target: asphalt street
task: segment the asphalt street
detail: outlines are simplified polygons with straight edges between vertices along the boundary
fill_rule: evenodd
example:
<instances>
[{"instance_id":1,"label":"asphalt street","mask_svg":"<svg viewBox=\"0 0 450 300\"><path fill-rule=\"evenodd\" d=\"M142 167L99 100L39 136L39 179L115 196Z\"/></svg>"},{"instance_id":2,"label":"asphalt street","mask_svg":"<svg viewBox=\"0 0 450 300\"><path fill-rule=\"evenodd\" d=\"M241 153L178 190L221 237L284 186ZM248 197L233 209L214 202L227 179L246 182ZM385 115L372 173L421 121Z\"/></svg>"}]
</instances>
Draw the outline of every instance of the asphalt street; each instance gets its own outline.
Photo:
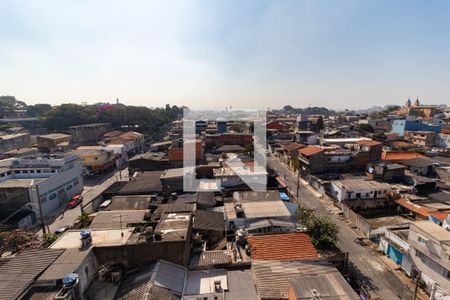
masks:
<instances>
[{"instance_id":1,"label":"asphalt street","mask_svg":"<svg viewBox=\"0 0 450 300\"><path fill-rule=\"evenodd\" d=\"M310 190L311 188L300 182L299 196L298 200L305 208L314 210L316 214L329 216L337 225L339 229L338 240L337 245L341 251L349 253L349 266L366 290L371 294L372 298L387 299L412 299L413 292L385 266L376 254L372 254L367 248L354 242L357 235L348 225L345 221L339 219L338 215L336 214L338 210L330 201L320 198L317 192ZM276 158L268 156L267 161L268 166L284 178L290 189L292 194L296 195L297 179L293 172L283 163Z\"/></svg>"}]
</instances>

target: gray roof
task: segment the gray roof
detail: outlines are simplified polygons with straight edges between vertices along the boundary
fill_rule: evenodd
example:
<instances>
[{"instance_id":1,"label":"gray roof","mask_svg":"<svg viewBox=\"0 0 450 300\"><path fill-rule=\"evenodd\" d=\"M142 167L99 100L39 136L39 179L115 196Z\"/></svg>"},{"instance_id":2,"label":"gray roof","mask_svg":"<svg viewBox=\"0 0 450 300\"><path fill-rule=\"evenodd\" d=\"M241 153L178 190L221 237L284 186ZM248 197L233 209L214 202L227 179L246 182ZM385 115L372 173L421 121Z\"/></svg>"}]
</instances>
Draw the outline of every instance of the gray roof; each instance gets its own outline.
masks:
<instances>
[{"instance_id":1,"label":"gray roof","mask_svg":"<svg viewBox=\"0 0 450 300\"><path fill-rule=\"evenodd\" d=\"M166 261L160 260L156 262L156 263L130 274L126 275L122 282L117 294L116 299L137 300L145 299L149 300L158 299L164 300L175 299L180 299L182 294L187 270L181 266Z\"/></svg>"},{"instance_id":2,"label":"gray roof","mask_svg":"<svg viewBox=\"0 0 450 300\"><path fill-rule=\"evenodd\" d=\"M234 200L243 203L247 202L266 201L281 201L280 195L278 190L271 190L273 191L268 190L270 191L260 192L252 191L234 192L233 195Z\"/></svg>"},{"instance_id":3,"label":"gray roof","mask_svg":"<svg viewBox=\"0 0 450 300\"><path fill-rule=\"evenodd\" d=\"M193 228L195 229L206 230L225 231L225 220L224 213L211 211L198 210L195 212L194 219Z\"/></svg>"},{"instance_id":4,"label":"gray roof","mask_svg":"<svg viewBox=\"0 0 450 300\"><path fill-rule=\"evenodd\" d=\"M224 290L228 290L227 271L223 269L211 269L213 270L190 271L188 272L184 291L184 296L189 295L187 299L197 299L193 296L197 294L202 300L205 294L205 297L211 296L215 294L220 295ZM216 291L214 282L220 280L221 284L222 291Z\"/></svg>"},{"instance_id":5,"label":"gray roof","mask_svg":"<svg viewBox=\"0 0 450 300\"><path fill-rule=\"evenodd\" d=\"M60 280L66 275L75 271L80 265L86 257L90 252L89 250L81 251L75 247L71 249L67 249L39 276L38 280L44 281L49 280Z\"/></svg>"},{"instance_id":6,"label":"gray roof","mask_svg":"<svg viewBox=\"0 0 450 300\"><path fill-rule=\"evenodd\" d=\"M422 167L428 167L433 165L434 163L431 159L425 158L413 158L415 159L405 160L400 163L406 166L415 167L421 168Z\"/></svg>"},{"instance_id":7,"label":"gray roof","mask_svg":"<svg viewBox=\"0 0 450 300\"><path fill-rule=\"evenodd\" d=\"M252 261L252 270L256 286L260 299L288 299L288 294L289 282L288 277L295 275L302 275L323 274L333 272L337 272L336 268L327 262L315 261Z\"/></svg>"},{"instance_id":8,"label":"gray roof","mask_svg":"<svg viewBox=\"0 0 450 300\"><path fill-rule=\"evenodd\" d=\"M4 264L0 266L0 299L5 300L18 298L40 274L54 262L64 251L60 249L26 249L21 252Z\"/></svg>"},{"instance_id":9,"label":"gray roof","mask_svg":"<svg viewBox=\"0 0 450 300\"><path fill-rule=\"evenodd\" d=\"M141 194L139 195L151 194L157 192L162 192L162 186L160 178L163 171L146 171L140 173L135 177L130 178L130 180L119 192L119 194L124 195Z\"/></svg>"},{"instance_id":10,"label":"gray roof","mask_svg":"<svg viewBox=\"0 0 450 300\"><path fill-rule=\"evenodd\" d=\"M228 286L229 290L226 294L226 299L241 300L249 300L258 299L255 287L255 284L251 274L251 270L236 270L228 272Z\"/></svg>"},{"instance_id":11,"label":"gray roof","mask_svg":"<svg viewBox=\"0 0 450 300\"><path fill-rule=\"evenodd\" d=\"M131 224L144 223L144 218L148 210L120 210L118 211L102 211L97 213L90 226L90 228L95 229L115 229L126 228Z\"/></svg>"},{"instance_id":12,"label":"gray roof","mask_svg":"<svg viewBox=\"0 0 450 300\"><path fill-rule=\"evenodd\" d=\"M199 265L215 265L228 264L232 262L231 258L228 254L227 250L211 250L209 251L205 251L200 254L199 259Z\"/></svg>"},{"instance_id":13,"label":"gray roof","mask_svg":"<svg viewBox=\"0 0 450 300\"><path fill-rule=\"evenodd\" d=\"M297 299L318 299L318 294L321 299L352 300L356 300L360 299L356 293L340 273L336 271L325 274L321 274L304 276L295 276L289 277L289 282L294 292Z\"/></svg>"},{"instance_id":14,"label":"gray roof","mask_svg":"<svg viewBox=\"0 0 450 300\"><path fill-rule=\"evenodd\" d=\"M112 198L112 203L108 206L107 210L113 211L116 210L142 210L149 209L149 208L151 201L151 196L149 195L126 195L122 196L116 196Z\"/></svg>"}]
</instances>

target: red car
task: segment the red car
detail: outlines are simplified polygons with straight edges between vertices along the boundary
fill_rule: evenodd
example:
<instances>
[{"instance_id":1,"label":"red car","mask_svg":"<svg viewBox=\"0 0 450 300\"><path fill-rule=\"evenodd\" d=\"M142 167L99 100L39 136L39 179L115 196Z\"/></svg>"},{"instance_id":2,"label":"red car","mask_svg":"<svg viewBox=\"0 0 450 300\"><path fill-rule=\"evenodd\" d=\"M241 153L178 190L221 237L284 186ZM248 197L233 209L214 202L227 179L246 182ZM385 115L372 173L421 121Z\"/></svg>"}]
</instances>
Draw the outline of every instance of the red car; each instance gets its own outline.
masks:
<instances>
[{"instance_id":1,"label":"red car","mask_svg":"<svg viewBox=\"0 0 450 300\"><path fill-rule=\"evenodd\" d=\"M73 196L70 202L68 203L67 208L71 209L75 207L81 203L82 203L83 199L84 198L80 195L75 195L77 196Z\"/></svg>"}]
</instances>

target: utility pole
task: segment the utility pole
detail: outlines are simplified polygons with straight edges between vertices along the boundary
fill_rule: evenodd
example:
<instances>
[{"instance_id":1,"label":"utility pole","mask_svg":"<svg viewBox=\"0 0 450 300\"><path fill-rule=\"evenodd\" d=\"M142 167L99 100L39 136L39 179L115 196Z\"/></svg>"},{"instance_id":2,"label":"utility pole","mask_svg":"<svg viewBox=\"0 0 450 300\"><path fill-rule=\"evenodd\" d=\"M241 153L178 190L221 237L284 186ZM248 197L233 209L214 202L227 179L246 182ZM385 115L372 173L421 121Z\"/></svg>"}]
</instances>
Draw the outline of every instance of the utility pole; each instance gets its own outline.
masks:
<instances>
[{"instance_id":1,"label":"utility pole","mask_svg":"<svg viewBox=\"0 0 450 300\"><path fill-rule=\"evenodd\" d=\"M419 280L420 276L417 276L415 282L415 287L413 296L413 300L416 300L417 299L418 285Z\"/></svg>"},{"instance_id":2,"label":"utility pole","mask_svg":"<svg viewBox=\"0 0 450 300\"><path fill-rule=\"evenodd\" d=\"M38 184L36 182L36 191L38 203L39 210L40 216L41 225L43 233L44 236L46 234L46 230L44 221L42 207Z\"/></svg>"},{"instance_id":3,"label":"utility pole","mask_svg":"<svg viewBox=\"0 0 450 300\"><path fill-rule=\"evenodd\" d=\"M297 172L297 188L296 193L297 201L299 196L299 191L300 175L300 169L298 169Z\"/></svg>"}]
</instances>

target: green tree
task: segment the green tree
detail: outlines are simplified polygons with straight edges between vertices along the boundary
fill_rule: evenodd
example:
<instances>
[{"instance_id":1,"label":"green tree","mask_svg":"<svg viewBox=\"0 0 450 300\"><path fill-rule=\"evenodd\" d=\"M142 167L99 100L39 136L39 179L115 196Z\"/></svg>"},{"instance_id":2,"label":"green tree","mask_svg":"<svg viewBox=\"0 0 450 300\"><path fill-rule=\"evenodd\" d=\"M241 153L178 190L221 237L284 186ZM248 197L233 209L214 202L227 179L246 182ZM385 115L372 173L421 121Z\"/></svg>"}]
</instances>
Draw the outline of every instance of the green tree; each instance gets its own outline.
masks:
<instances>
[{"instance_id":1,"label":"green tree","mask_svg":"<svg viewBox=\"0 0 450 300\"><path fill-rule=\"evenodd\" d=\"M374 132L374 128L371 125L367 124L359 124L356 126L356 130L359 132L364 133L372 133Z\"/></svg>"},{"instance_id":2,"label":"green tree","mask_svg":"<svg viewBox=\"0 0 450 300\"><path fill-rule=\"evenodd\" d=\"M34 104L36 105L31 105L27 106L26 111L27 109L27 115L31 117L42 117L46 115L52 110L52 106L48 104Z\"/></svg>"},{"instance_id":3,"label":"green tree","mask_svg":"<svg viewBox=\"0 0 450 300\"><path fill-rule=\"evenodd\" d=\"M338 228L336 224L331 221L332 220L325 216L318 216L314 215L313 211L305 209L300 209L298 213L298 220L301 226L305 228L310 236L312 242L316 248L321 249L332 249L336 247Z\"/></svg>"}]
</instances>

